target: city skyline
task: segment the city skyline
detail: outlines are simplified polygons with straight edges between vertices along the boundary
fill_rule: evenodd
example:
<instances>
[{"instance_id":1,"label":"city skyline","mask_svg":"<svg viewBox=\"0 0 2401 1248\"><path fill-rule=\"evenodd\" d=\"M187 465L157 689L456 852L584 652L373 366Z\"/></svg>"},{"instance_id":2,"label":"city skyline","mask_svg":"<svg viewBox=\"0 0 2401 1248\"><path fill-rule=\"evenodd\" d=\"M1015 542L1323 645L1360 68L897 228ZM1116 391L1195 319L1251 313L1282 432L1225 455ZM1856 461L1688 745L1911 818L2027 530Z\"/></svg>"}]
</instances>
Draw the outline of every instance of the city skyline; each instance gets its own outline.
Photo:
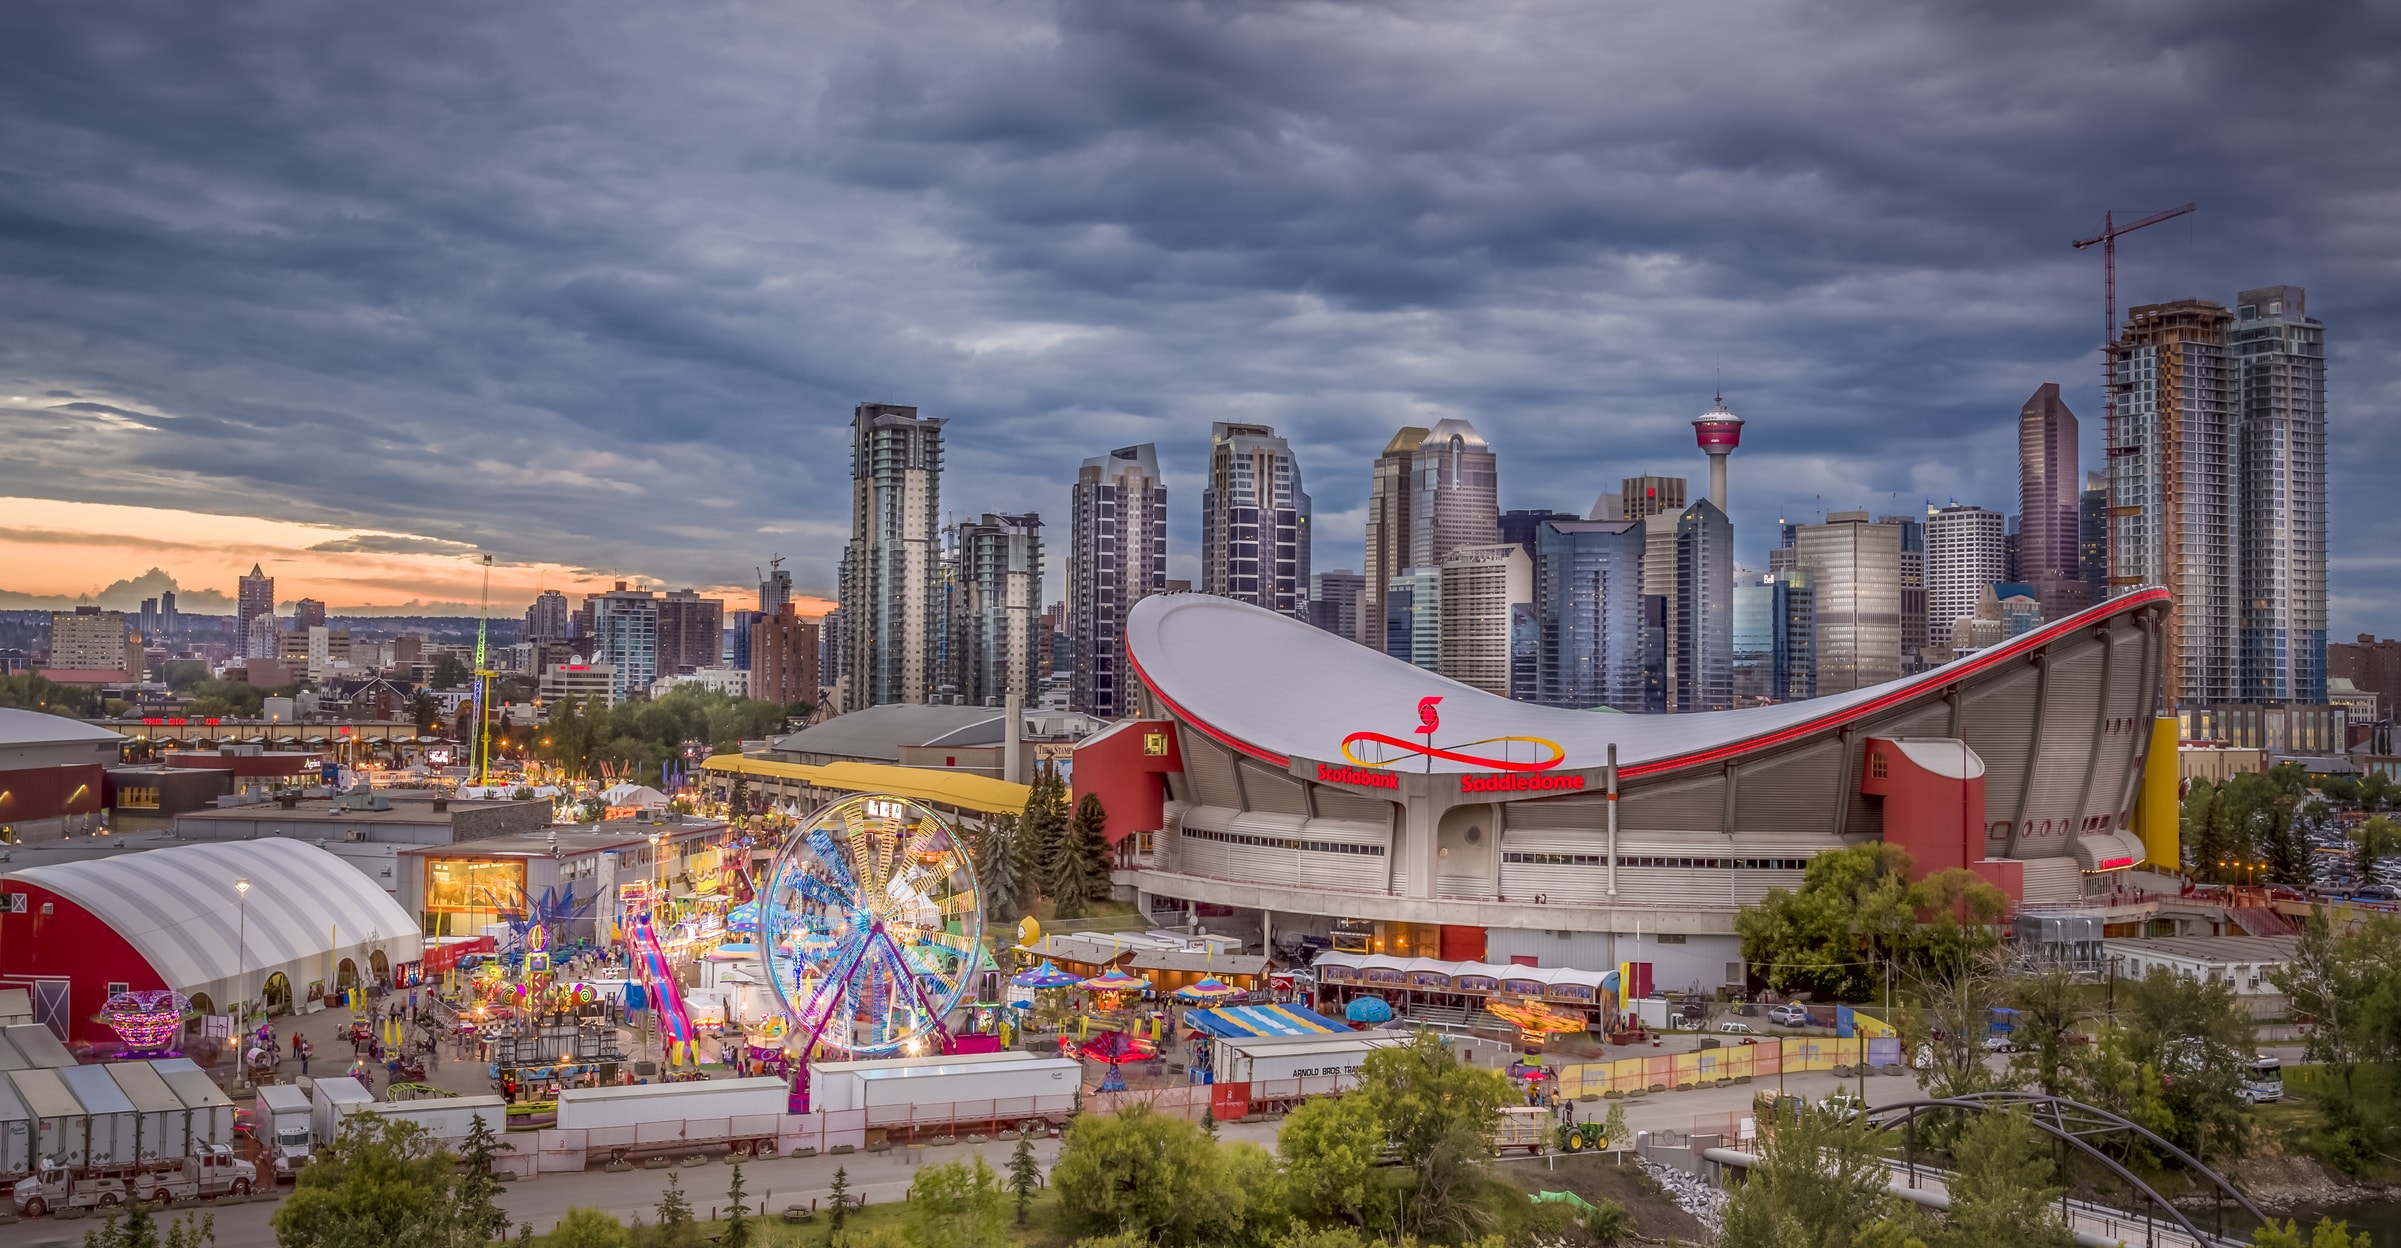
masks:
<instances>
[{"instance_id":1,"label":"city skyline","mask_svg":"<svg viewBox=\"0 0 2401 1248\"><path fill-rule=\"evenodd\" d=\"M591 574L510 581L518 609L540 583L582 593L619 577L733 594L770 553L788 554L800 589L829 600L846 521L833 442L856 402L909 403L950 422L954 515L1060 513L1074 466L1098 448L1154 442L1173 498L1170 577L1195 581L1209 424L1272 424L1311 467L1319 561L1343 567L1363 537L1367 461L1395 427L1468 419L1513 461L1499 505L1573 510L1626 475L1702 475L1687 424L1717 390L1749 420L1731 520L1747 567L1780 516L1958 500L2009 509L2013 412L2030 387L2053 380L2084 424L2080 463L2098 464L2099 258L2067 247L2110 210L2202 205L2119 249L2121 307L2294 283L2328 326L2334 635L2385 628L2401 605L2400 529L2371 484L2401 467L2389 403L2401 303L2385 265L2394 155L2367 119L2392 113L2392 86L2360 71L2391 33L2358 12L2264 35L2226 13L2077 23L2049 14L1918 15L1875 42L1837 37L1802 11L1763 10L1732 44L1649 14L1630 20L1502 6L1475 22L1437 12L1353 12L1345 19L989 7L931 25L858 13L806 37L787 15L587 13L574 22L581 56L534 56L563 14L536 4L481 23L429 11L348 14L341 34L270 17L249 36L300 65L296 96L260 95L253 67L164 18L155 45L116 49L97 14L34 9L1 17L13 48L47 66L0 84L31 138L9 138L18 226L0 239L0 422L18 436L0 476L0 510L52 499L136 508L109 536L129 550L176 533L168 508L375 531L419 551L491 550L504 568L547 560ZM474 601L472 565L443 555L353 574L358 555L310 552L270 572L331 607ZM162 566L184 584L228 593L253 552L218 569L31 541L0 549L1 589L67 599ZM37 85L53 73L124 84L106 109ZM2312 125L2272 136L2242 122L2261 91ZM1997 91L2040 94L2047 106L1993 118ZM383 47L372 62L313 54L320 47ZM520 84L502 99L458 94L485 80ZM242 136L239 144L190 143L191 126ZM473 112L475 128L420 124Z\"/></svg>"}]
</instances>

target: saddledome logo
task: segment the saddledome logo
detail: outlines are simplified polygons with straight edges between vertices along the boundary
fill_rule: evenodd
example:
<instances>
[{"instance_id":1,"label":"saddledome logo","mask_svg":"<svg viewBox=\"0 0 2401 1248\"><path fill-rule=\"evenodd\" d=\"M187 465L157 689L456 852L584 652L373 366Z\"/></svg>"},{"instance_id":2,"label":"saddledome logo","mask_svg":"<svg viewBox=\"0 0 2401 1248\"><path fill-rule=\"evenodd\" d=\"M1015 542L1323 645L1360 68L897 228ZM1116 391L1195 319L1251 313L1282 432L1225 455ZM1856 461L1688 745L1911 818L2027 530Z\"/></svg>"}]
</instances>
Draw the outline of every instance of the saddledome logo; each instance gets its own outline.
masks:
<instances>
[{"instance_id":1,"label":"saddledome logo","mask_svg":"<svg viewBox=\"0 0 2401 1248\"><path fill-rule=\"evenodd\" d=\"M1585 777L1578 775L1544 775L1564 761L1564 748L1551 740L1527 736L1498 736L1437 746L1433 737L1440 727L1438 708L1442 696L1427 696L1418 701L1419 723L1413 731L1422 741L1373 731L1351 732L1341 743L1341 753L1350 766L1319 764L1316 777L1322 781L1391 789L1397 787L1397 775L1391 768L1414 759L1443 760L1494 771L1460 776L1461 792L1516 792L1576 790L1585 787ZM1522 760L1506 757L1510 744L1526 744L1542 757ZM1475 751L1500 746L1501 758Z\"/></svg>"}]
</instances>

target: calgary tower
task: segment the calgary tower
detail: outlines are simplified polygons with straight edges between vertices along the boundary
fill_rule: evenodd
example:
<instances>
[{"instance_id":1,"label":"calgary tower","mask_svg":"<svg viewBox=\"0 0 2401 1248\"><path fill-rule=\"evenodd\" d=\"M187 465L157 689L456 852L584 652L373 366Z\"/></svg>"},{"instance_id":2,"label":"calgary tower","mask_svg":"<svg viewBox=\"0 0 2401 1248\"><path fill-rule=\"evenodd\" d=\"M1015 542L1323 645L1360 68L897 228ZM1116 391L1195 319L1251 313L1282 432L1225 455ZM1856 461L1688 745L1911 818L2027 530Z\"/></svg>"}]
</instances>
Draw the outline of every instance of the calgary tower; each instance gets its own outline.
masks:
<instances>
[{"instance_id":1,"label":"calgary tower","mask_svg":"<svg viewBox=\"0 0 2401 1248\"><path fill-rule=\"evenodd\" d=\"M1710 500L1722 514L1728 509L1727 457L1738 447L1744 421L1726 408L1721 393L1716 396L1711 409L1694 419L1693 424L1699 448L1710 458Z\"/></svg>"}]
</instances>

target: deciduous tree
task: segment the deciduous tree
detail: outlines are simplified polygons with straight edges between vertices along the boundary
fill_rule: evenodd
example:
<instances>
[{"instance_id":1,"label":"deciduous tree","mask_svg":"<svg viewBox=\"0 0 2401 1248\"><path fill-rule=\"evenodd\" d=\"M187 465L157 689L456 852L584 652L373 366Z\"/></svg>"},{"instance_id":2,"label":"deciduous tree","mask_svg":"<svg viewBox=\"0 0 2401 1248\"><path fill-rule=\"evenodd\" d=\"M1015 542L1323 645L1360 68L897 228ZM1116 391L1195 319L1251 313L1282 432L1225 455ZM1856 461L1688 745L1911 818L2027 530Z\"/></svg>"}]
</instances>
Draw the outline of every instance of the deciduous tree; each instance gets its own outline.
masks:
<instances>
[{"instance_id":1,"label":"deciduous tree","mask_svg":"<svg viewBox=\"0 0 2401 1248\"><path fill-rule=\"evenodd\" d=\"M2054 1167L2046 1141L2023 1110L1977 1113L1963 1127L1952 1150L1956 1166L1947 1183L1951 1203L1941 1232L1933 1238L1931 1248L2073 1248L2075 1236L2051 1208L2063 1190L2053 1184Z\"/></svg>"}]
</instances>

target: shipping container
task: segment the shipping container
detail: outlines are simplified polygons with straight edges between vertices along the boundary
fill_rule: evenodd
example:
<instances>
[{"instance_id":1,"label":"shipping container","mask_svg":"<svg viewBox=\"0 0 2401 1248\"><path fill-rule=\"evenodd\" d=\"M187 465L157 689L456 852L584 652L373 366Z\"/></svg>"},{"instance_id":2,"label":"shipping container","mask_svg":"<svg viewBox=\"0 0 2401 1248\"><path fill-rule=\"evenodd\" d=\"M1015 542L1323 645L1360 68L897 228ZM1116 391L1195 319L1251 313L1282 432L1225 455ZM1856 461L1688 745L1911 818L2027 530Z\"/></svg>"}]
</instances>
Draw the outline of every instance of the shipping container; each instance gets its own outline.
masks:
<instances>
[{"instance_id":1,"label":"shipping container","mask_svg":"<svg viewBox=\"0 0 2401 1248\"><path fill-rule=\"evenodd\" d=\"M782 1079L775 1076L561 1090L558 1099L557 1127L562 1130L618 1127L676 1121L733 1119L786 1114L790 1092Z\"/></svg>"},{"instance_id":2,"label":"shipping container","mask_svg":"<svg viewBox=\"0 0 2401 1248\"><path fill-rule=\"evenodd\" d=\"M1081 1085L1082 1065L1073 1059L1018 1052L973 1055L946 1055L917 1058L821 1063L810 1065L810 1107L812 1111L842 1111L904 1105L921 1106L1027 1098L1072 1098Z\"/></svg>"},{"instance_id":3,"label":"shipping container","mask_svg":"<svg viewBox=\"0 0 2401 1248\"><path fill-rule=\"evenodd\" d=\"M63 1068L54 1072L78 1101L87 1116L87 1145L84 1165L93 1167L136 1162L138 1122L135 1107L101 1065Z\"/></svg>"},{"instance_id":4,"label":"shipping container","mask_svg":"<svg viewBox=\"0 0 2401 1248\"><path fill-rule=\"evenodd\" d=\"M53 1069L26 1069L7 1072L6 1077L16 1095L31 1117L37 1166L48 1164L72 1168L85 1164L85 1116L81 1105Z\"/></svg>"},{"instance_id":5,"label":"shipping container","mask_svg":"<svg viewBox=\"0 0 2401 1248\"><path fill-rule=\"evenodd\" d=\"M231 1101L211 1077L187 1057L156 1060L150 1064L182 1102L191 1115L190 1128L194 1152L208 1145L231 1145L235 1136L235 1109Z\"/></svg>"},{"instance_id":6,"label":"shipping container","mask_svg":"<svg viewBox=\"0 0 2401 1248\"><path fill-rule=\"evenodd\" d=\"M175 1159L191 1154L189 1122L191 1116L181 1100L146 1062L128 1061L110 1063L100 1069L106 1070L136 1111L138 1156L142 1160Z\"/></svg>"}]
</instances>

